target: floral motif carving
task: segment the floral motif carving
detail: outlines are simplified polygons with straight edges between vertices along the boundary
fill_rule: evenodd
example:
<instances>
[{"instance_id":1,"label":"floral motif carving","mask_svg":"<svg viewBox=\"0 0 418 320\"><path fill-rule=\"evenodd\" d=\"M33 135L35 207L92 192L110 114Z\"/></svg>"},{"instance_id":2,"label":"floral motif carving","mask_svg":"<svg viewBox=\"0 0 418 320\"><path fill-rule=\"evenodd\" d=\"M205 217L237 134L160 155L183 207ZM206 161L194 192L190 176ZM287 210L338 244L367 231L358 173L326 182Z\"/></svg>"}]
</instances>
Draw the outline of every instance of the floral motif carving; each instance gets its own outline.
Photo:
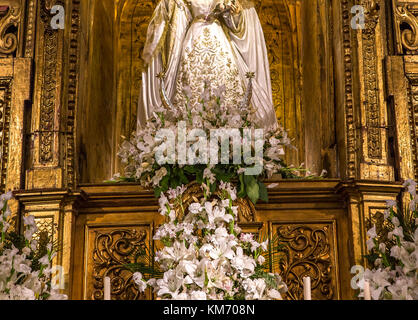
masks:
<instances>
[{"instance_id":1,"label":"floral motif carving","mask_svg":"<svg viewBox=\"0 0 418 320\"><path fill-rule=\"evenodd\" d=\"M127 229L121 229L108 232L102 232L96 231L93 252L93 271L92 275L93 281L93 290L91 298L95 300L101 300L104 296L104 277L110 277L111 281L111 298L114 300L133 300L144 299L145 295L140 293L137 289L132 277L132 272L124 266L127 264L133 263L135 258L135 252L139 246L145 246L145 242L147 238L147 233L145 230Z\"/></svg>"},{"instance_id":2,"label":"floral motif carving","mask_svg":"<svg viewBox=\"0 0 418 320\"><path fill-rule=\"evenodd\" d=\"M287 299L296 300L303 300L303 277L308 276L311 278L312 296L314 300L329 300L334 298L336 289L332 254L333 254L332 242L334 237L333 232L333 227L331 223L319 223L317 224L287 224L279 225L276 229L279 244L282 245L278 267L281 275L288 286Z\"/></svg>"}]
</instances>

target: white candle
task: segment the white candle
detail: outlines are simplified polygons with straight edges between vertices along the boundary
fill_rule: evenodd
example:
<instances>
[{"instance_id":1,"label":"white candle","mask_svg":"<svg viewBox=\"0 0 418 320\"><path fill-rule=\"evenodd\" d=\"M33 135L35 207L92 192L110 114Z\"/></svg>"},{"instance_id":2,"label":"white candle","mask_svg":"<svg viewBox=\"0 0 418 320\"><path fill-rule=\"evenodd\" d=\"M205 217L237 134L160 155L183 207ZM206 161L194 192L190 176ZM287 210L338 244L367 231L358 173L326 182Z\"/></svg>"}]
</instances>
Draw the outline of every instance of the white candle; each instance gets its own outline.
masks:
<instances>
[{"instance_id":1,"label":"white candle","mask_svg":"<svg viewBox=\"0 0 418 320\"><path fill-rule=\"evenodd\" d=\"M312 300L311 297L311 278L309 277L305 277L303 278L304 294L304 300Z\"/></svg>"},{"instance_id":2,"label":"white candle","mask_svg":"<svg viewBox=\"0 0 418 320\"><path fill-rule=\"evenodd\" d=\"M367 280L365 280L364 283L364 300L371 300L370 285L369 281Z\"/></svg>"},{"instance_id":3,"label":"white candle","mask_svg":"<svg viewBox=\"0 0 418 320\"><path fill-rule=\"evenodd\" d=\"M111 300L111 288L110 277L105 277L104 280L104 300Z\"/></svg>"}]
</instances>

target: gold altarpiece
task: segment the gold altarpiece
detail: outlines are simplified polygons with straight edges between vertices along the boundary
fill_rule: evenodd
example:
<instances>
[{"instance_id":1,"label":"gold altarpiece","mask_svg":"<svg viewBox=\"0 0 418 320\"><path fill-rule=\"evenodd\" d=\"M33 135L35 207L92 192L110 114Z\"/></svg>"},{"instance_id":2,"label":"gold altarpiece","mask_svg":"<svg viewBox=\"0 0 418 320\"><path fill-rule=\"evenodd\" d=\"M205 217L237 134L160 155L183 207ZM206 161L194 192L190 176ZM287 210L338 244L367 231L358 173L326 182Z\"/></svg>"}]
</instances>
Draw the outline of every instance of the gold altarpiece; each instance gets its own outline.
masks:
<instances>
[{"instance_id":1,"label":"gold altarpiece","mask_svg":"<svg viewBox=\"0 0 418 320\"><path fill-rule=\"evenodd\" d=\"M356 293L350 288L351 265L364 265L366 229L380 219L387 199L402 199L402 180L418 177L417 122L418 97L418 1L398 0L256 0L255 4L263 25L268 47L277 117L292 137L299 151L288 154L286 161L296 164L304 163L314 171L328 170L328 178L321 180L280 180L278 186L270 191L270 203L259 203L254 209L247 203L240 215L240 223L245 230L256 232L263 228L271 234L277 234L287 250L280 263L271 268L281 272L289 287L288 299L302 299L302 276L308 274L312 277L313 299L353 299ZM115 153L123 135L127 137L134 128L142 65L140 54L148 21L156 2L144 0L0 0L0 187L2 191L15 190L16 199L12 204L18 227L21 215L35 214L39 228L59 241L61 247L54 263L63 267L65 281L63 290L73 299L103 299L103 277L108 274L112 280L112 299L143 299L132 284L131 275L122 265L131 260L132 246L150 243L154 229L162 222L153 194L134 184L112 185L101 183L121 169ZM51 7L61 5L65 10L64 29L51 29ZM364 29L352 29L353 5L362 5L365 11Z\"/></svg>"}]
</instances>

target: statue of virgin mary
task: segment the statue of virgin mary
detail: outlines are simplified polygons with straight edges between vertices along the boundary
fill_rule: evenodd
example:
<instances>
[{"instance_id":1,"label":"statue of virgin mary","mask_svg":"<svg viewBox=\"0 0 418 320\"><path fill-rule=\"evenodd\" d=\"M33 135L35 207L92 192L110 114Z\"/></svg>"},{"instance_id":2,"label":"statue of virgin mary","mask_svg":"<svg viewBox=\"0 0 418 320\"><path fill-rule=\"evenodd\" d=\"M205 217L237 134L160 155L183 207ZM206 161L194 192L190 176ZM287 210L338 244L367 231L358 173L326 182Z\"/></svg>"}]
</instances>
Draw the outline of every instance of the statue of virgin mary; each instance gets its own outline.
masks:
<instances>
[{"instance_id":1,"label":"statue of virgin mary","mask_svg":"<svg viewBox=\"0 0 418 320\"><path fill-rule=\"evenodd\" d=\"M162 106L160 95L160 85L162 85L166 95L174 105L182 105L188 101L189 106L198 103L205 89L216 92L220 87L224 88L222 103L229 105L238 105L243 98L249 81L246 76L250 72L254 72L255 76L252 82L251 106L254 110L258 125L267 128L277 127L277 120L273 106L269 64L263 30L254 6L245 0L161 0L155 9L149 25L143 55L146 67L142 75L142 86L138 106L138 128L144 127L148 118L152 116L154 111ZM164 81L160 82L156 75L164 74Z\"/></svg>"}]
</instances>

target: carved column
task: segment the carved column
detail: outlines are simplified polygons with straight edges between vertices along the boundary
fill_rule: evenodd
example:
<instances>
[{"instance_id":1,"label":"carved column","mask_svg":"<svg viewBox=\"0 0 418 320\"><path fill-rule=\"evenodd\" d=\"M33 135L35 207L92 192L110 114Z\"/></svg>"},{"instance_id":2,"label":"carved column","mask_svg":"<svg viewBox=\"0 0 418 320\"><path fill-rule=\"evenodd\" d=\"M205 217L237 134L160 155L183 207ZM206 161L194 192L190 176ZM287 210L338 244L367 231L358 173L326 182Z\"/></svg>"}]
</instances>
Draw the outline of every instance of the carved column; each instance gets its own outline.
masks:
<instances>
[{"instance_id":1,"label":"carved column","mask_svg":"<svg viewBox=\"0 0 418 320\"><path fill-rule=\"evenodd\" d=\"M394 181L394 169L390 162L390 157L388 147L388 124L387 107L384 95L385 88L384 83L383 65L382 64L385 53L386 40L382 32L382 28L384 28L383 9L383 3L378 0L363 0L359 2L365 8L365 24L364 29L358 30L356 35L358 44L359 77L360 87L360 98L359 137L361 137L360 162L358 179Z\"/></svg>"},{"instance_id":2,"label":"carved column","mask_svg":"<svg viewBox=\"0 0 418 320\"><path fill-rule=\"evenodd\" d=\"M82 192L72 193L57 190L55 191L25 191L16 195L17 200L20 202L22 215L31 215L35 216L35 220L38 227L38 236L42 233L46 233L53 241L59 244L57 255L53 261L53 265L62 267L58 270L62 271L63 282L60 282L61 292L71 296L71 285L73 273L72 273L74 261L73 253L74 249L75 220L77 215L79 201L84 199L84 195Z\"/></svg>"},{"instance_id":3,"label":"carved column","mask_svg":"<svg viewBox=\"0 0 418 320\"><path fill-rule=\"evenodd\" d=\"M63 30L53 29L50 24L51 20L50 9L55 2L43 0L39 2L38 13L39 18L36 28L36 54L34 58L36 66L35 75L34 94L34 98L32 110L31 133L31 164L29 169L26 173L26 189L54 188L62 188L64 184L63 181L63 174L62 161L60 153L61 146L60 142L63 133L60 123L60 118L63 111L61 93L62 95L63 54L64 34Z\"/></svg>"},{"instance_id":4,"label":"carved column","mask_svg":"<svg viewBox=\"0 0 418 320\"><path fill-rule=\"evenodd\" d=\"M405 1L392 0L393 18L393 25L395 37L394 42L394 53L397 55L388 57L388 73L387 77L390 81L390 89L388 93L393 100L393 106L396 117L397 143L398 146L400 173L402 179L406 179L411 178L418 179L418 151L417 147L418 139L418 125L417 121L418 109L418 23L418 1Z\"/></svg>"}]
</instances>

